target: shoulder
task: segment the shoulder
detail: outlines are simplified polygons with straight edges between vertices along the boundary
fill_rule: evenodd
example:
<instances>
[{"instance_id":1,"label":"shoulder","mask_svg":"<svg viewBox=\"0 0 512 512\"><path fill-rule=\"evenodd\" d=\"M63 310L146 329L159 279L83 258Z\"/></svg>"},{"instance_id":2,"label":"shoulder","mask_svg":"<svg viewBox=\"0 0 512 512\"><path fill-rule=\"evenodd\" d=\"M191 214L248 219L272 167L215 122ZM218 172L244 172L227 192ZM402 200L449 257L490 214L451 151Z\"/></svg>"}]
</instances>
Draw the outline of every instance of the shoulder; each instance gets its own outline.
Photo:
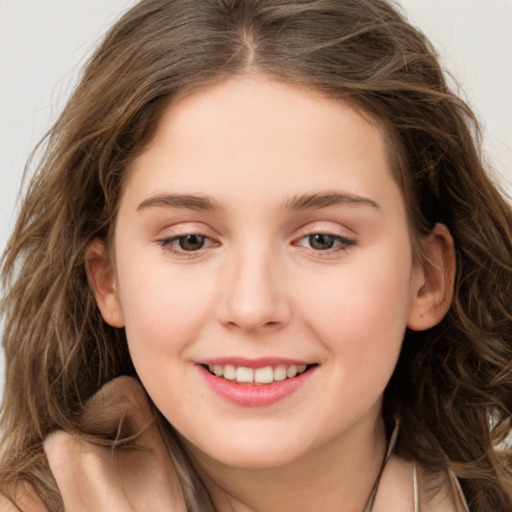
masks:
<instances>
[{"instance_id":1,"label":"shoulder","mask_svg":"<svg viewBox=\"0 0 512 512\"><path fill-rule=\"evenodd\" d=\"M418 472L418 476L421 500L421 512L437 512L441 510L447 512L469 512L468 506L457 479L454 474L448 471L432 474L421 468Z\"/></svg>"},{"instance_id":2,"label":"shoulder","mask_svg":"<svg viewBox=\"0 0 512 512\"><path fill-rule=\"evenodd\" d=\"M16 485L12 493L6 493L4 490L0 489L0 512L50 512L43 502L39 497L30 484L23 482Z\"/></svg>"},{"instance_id":3,"label":"shoulder","mask_svg":"<svg viewBox=\"0 0 512 512\"><path fill-rule=\"evenodd\" d=\"M396 455L392 455L387 464L382 476L374 507L375 512L386 512L391 510L395 512L412 512L420 510L424 512L469 512L460 488L455 478L445 471L433 474L412 460L408 460Z\"/></svg>"}]
</instances>

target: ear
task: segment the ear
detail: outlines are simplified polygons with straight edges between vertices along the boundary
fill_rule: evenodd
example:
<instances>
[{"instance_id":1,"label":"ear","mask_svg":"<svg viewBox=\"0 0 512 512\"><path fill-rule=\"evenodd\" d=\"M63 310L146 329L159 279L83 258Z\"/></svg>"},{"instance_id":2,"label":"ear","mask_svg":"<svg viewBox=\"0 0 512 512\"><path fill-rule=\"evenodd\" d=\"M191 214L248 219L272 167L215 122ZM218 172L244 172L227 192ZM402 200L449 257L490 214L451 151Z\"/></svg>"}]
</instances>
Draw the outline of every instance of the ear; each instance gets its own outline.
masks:
<instances>
[{"instance_id":1,"label":"ear","mask_svg":"<svg viewBox=\"0 0 512 512\"><path fill-rule=\"evenodd\" d=\"M96 302L105 321L110 325L114 327L123 327L125 323L116 287L114 269L107 252L106 245L101 241L96 239L86 248L85 261L86 271L88 278L89 284L94 294Z\"/></svg>"},{"instance_id":2,"label":"ear","mask_svg":"<svg viewBox=\"0 0 512 512\"><path fill-rule=\"evenodd\" d=\"M430 235L427 236L423 242L423 248L424 258L422 262L418 262L413 272L411 301L407 325L412 330L421 331L432 327L438 324L448 311L452 299L455 274L455 252L453 239L447 227L442 224L436 224Z\"/></svg>"}]
</instances>

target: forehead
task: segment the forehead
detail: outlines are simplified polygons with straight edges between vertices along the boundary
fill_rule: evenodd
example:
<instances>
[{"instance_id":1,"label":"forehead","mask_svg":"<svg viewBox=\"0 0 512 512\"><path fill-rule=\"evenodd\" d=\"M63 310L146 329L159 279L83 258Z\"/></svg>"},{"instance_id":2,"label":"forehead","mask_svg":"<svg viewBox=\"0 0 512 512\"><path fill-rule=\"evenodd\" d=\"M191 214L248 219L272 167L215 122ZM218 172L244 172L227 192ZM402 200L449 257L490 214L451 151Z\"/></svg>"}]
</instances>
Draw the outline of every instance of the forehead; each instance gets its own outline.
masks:
<instances>
[{"instance_id":1,"label":"forehead","mask_svg":"<svg viewBox=\"0 0 512 512\"><path fill-rule=\"evenodd\" d=\"M381 196L389 187L392 176L388 162L388 146L382 128L370 119L361 115L346 103L327 99L308 89L294 85L272 81L258 76L249 76L226 81L200 89L172 103L163 113L153 138L143 151L133 162L127 188L147 196L176 189L186 193L207 193L222 200L224 195L261 195L265 190L268 196L286 191L287 197L300 194L309 189L322 190L335 186L354 194Z\"/></svg>"}]
</instances>

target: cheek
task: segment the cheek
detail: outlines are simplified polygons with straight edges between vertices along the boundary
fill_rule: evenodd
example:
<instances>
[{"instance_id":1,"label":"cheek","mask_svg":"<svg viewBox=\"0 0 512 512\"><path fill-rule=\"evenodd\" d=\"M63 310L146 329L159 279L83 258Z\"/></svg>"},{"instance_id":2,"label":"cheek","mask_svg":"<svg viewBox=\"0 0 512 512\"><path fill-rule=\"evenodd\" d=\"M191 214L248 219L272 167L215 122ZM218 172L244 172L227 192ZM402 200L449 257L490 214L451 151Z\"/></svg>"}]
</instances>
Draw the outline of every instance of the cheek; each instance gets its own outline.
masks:
<instances>
[{"instance_id":1,"label":"cheek","mask_svg":"<svg viewBox=\"0 0 512 512\"><path fill-rule=\"evenodd\" d=\"M410 259L398 256L393 257L379 258L378 264L366 262L364 264L344 267L338 276L331 276L323 282L317 280L313 291L305 282L297 294L304 298L303 316L308 327L334 357L333 361L337 368L335 374L341 379L362 383L361 390L369 383L379 381L381 386L385 386L396 364L406 327L410 298Z\"/></svg>"},{"instance_id":2,"label":"cheek","mask_svg":"<svg viewBox=\"0 0 512 512\"><path fill-rule=\"evenodd\" d=\"M119 271L119 280L122 284L120 291L120 300L125 322L125 328L129 346L135 363L138 356L157 358L165 352L174 353L181 351L186 345L198 337L200 329L210 314L214 285L206 279L199 279L185 271L171 271L171 265L148 265L146 271L138 272L133 264L128 263Z\"/></svg>"},{"instance_id":3,"label":"cheek","mask_svg":"<svg viewBox=\"0 0 512 512\"><path fill-rule=\"evenodd\" d=\"M193 365L182 363L187 361L187 351L201 335L201 331L208 322L211 309L211 285L203 279L200 283L185 272L170 273L168 269L158 272L154 265L151 272L138 273L127 271L120 294L121 305L125 319L125 329L132 361L143 384L157 406L169 419L186 415L189 407L197 401L197 393L189 384Z\"/></svg>"}]
</instances>

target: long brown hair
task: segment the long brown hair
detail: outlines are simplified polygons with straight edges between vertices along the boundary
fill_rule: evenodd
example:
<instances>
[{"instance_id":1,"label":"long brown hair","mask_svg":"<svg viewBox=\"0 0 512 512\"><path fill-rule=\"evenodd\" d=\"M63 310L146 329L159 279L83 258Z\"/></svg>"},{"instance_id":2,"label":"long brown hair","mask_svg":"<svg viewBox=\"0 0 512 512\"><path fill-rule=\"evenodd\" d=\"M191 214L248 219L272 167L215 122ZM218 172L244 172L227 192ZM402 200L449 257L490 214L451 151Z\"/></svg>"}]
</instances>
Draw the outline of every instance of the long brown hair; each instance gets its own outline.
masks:
<instances>
[{"instance_id":1,"label":"long brown hair","mask_svg":"<svg viewBox=\"0 0 512 512\"><path fill-rule=\"evenodd\" d=\"M163 110L177 96L231 76L256 71L273 79L308 87L328 97L348 103L384 125L389 140L391 165L405 198L413 241L430 231L437 221L448 225L456 243L457 271L453 303L443 322L425 333L407 332L398 366L385 393L384 412L388 425L398 415L402 425L398 448L404 456L415 457L430 471L451 467L459 477L473 512L508 511L512 506L512 472L509 452L503 448L512 417L512 209L484 172L476 120L468 106L448 89L435 52L425 37L405 20L401 12L383 0L143 0L117 22L87 65L78 87L45 142L46 150L26 195L20 216L3 258L6 378L1 420L3 429L1 477L5 490L18 479L29 482L53 511L61 508L59 494L48 469L41 442L55 428L83 434L79 420L82 405L102 384L118 375L135 375L123 330L112 328L102 320L87 282L84 266L85 249L96 237L108 242L128 165L150 139ZM171 433L168 438L179 464L189 510L214 510Z\"/></svg>"}]
</instances>

